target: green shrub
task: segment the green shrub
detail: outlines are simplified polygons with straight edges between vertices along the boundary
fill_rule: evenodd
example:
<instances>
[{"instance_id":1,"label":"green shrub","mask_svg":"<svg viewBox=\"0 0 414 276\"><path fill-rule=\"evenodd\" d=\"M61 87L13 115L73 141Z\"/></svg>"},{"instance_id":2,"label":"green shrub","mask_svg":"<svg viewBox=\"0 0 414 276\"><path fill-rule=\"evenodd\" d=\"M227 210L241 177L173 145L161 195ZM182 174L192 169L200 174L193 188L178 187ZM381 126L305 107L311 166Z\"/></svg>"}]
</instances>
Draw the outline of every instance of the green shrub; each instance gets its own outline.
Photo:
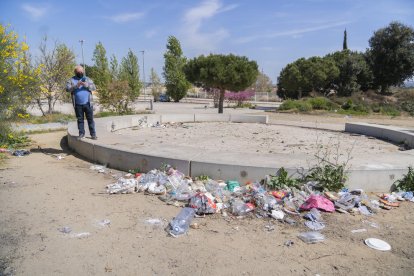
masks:
<instances>
[{"instance_id":1,"label":"green shrub","mask_svg":"<svg viewBox=\"0 0 414 276\"><path fill-rule=\"evenodd\" d=\"M322 97L315 97L317 98L312 98L308 99L308 101L311 105L313 110L329 110L330 103L331 103L329 99Z\"/></svg>"},{"instance_id":2,"label":"green shrub","mask_svg":"<svg viewBox=\"0 0 414 276\"><path fill-rule=\"evenodd\" d=\"M270 180L267 184L271 189L278 190L293 187L298 187L300 183L299 179L292 178L288 176L288 172L283 168L285 167L281 167L277 172L275 176L270 176Z\"/></svg>"},{"instance_id":3,"label":"green shrub","mask_svg":"<svg viewBox=\"0 0 414 276\"><path fill-rule=\"evenodd\" d=\"M355 106L353 105L353 101L350 99L349 99L344 103L342 104L341 108L345 110L349 110L353 108L351 107Z\"/></svg>"},{"instance_id":4,"label":"green shrub","mask_svg":"<svg viewBox=\"0 0 414 276\"><path fill-rule=\"evenodd\" d=\"M9 147L14 148L16 148L24 146L28 144L29 140L27 136L22 135L18 133L13 132L10 126L7 122L3 121L0 121L0 147L9 148Z\"/></svg>"},{"instance_id":5,"label":"green shrub","mask_svg":"<svg viewBox=\"0 0 414 276\"><path fill-rule=\"evenodd\" d=\"M381 111L381 106L378 104L375 103L371 105L371 110L375 113L380 113Z\"/></svg>"},{"instance_id":6,"label":"green shrub","mask_svg":"<svg viewBox=\"0 0 414 276\"><path fill-rule=\"evenodd\" d=\"M297 101L296 104L296 109L301 112L307 112L312 110L312 106L309 102L305 101Z\"/></svg>"},{"instance_id":7,"label":"green shrub","mask_svg":"<svg viewBox=\"0 0 414 276\"><path fill-rule=\"evenodd\" d=\"M403 176L402 178L394 182L394 186L395 185L397 190L402 191L414 191L414 171L413 167L409 166L408 169L408 173L404 175Z\"/></svg>"},{"instance_id":8,"label":"green shrub","mask_svg":"<svg viewBox=\"0 0 414 276\"><path fill-rule=\"evenodd\" d=\"M297 101L293 100L287 99L289 100L282 101L284 102L280 105L279 110L292 110L296 108L296 102Z\"/></svg>"},{"instance_id":9,"label":"green shrub","mask_svg":"<svg viewBox=\"0 0 414 276\"><path fill-rule=\"evenodd\" d=\"M400 103L400 108L404 111L410 114L410 116L414 116L414 99L411 101L404 101Z\"/></svg>"},{"instance_id":10,"label":"green shrub","mask_svg":"<svg viewBox=\"0 0 414 276\"><path fill-rule=\"evenodd\" d=\"M345 165L321 164L310 169L306 177L304 177L308 180L317 181L322 189L326 191L338 191L345 187L345 184L347 177L345 169Z\"/></svg>"},{"instance_id":11,"label":"green shrub","mask_svg":"<svg viewBox=\"0 0 414 276\"><path fill-rule=\"evenodd\" d=\"M366 105L360 103L355 105L352 108L352 110L363 113L369 113L370 111L369 107Z\"/></svg>"},{"instance_id":12,"label":"green shrub","mask_svg":"<svg viewBox=\"0 0 414 276\"><path fill-rule=\"evenodd\" d=\"M381 114L386 115L393 116L393 117L402 115L401 114L401 113L395 106L389 105L384 105L380 107L380 110Z\"/></svg>"}]
</instances>

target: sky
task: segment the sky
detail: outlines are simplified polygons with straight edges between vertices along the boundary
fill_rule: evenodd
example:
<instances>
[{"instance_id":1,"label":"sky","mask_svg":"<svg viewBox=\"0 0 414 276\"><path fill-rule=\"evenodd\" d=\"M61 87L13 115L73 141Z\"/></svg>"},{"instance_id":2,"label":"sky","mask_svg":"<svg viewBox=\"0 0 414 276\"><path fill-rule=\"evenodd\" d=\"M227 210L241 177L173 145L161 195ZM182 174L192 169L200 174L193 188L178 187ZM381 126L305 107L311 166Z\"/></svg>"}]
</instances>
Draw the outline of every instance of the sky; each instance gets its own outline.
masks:
<instances>
[{"instance_id":1,"label":"sky","mask_svg":"<svg viewBox=\"0 0 414 276\"><path fill-rule=\"evenodd\" d=\"M369 47L368 41L375 31L386 26L394 20L410 26L414 26L414 0L229 0L133 0L41 1L0 0L0 24L9 24L20 36L25 36L35 58L39 53L38 46L46 34L50 43L56 41L67 44L75 53L78 64L82 62L81 47L79 40L84 40L83 44L85 63L91 65L93 52L97 43L102 42L107 51L108 59L113 53L120 61L130 49L138 55L141 75L144 58L146 80L152 67L161 76L168 36L173 35L179 39L185 56L191 58L204 54L233 54L246 56L250 59L257 61L259 68L275 82L283 67L301 57L321 56L342 49L343 33L346 28L348 39L348 48L357 51L364 51Z\"/></svg>"}]
</instances>

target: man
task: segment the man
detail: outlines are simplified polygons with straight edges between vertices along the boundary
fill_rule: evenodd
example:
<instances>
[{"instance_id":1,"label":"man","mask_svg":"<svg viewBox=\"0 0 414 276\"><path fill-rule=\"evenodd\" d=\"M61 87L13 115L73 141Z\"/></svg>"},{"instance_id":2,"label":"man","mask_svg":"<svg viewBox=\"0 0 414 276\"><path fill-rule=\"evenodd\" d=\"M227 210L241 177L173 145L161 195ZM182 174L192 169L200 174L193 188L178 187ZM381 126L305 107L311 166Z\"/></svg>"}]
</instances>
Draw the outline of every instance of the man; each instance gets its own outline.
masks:
<instances>
[{"instance_id":1,"label":"man","mask_svg":"<svg viewBox=\"0 0 414 276\"><path fill-rule=\"evenodd\" d=\"M77 119L77 123L79 131L79 135L78 139L84 138L85 134L84 124L84 120L85 114L88 123L89 131L92 139L95 140L97 139L93 117L93 110L92 106L91 97L92 91L97 90L92 80L84 75L84 69L81 65L76 66L74 71L75 75L67 82L66 87L66 91L71 93L72 98Z\"/></svg>"}]
</instances>

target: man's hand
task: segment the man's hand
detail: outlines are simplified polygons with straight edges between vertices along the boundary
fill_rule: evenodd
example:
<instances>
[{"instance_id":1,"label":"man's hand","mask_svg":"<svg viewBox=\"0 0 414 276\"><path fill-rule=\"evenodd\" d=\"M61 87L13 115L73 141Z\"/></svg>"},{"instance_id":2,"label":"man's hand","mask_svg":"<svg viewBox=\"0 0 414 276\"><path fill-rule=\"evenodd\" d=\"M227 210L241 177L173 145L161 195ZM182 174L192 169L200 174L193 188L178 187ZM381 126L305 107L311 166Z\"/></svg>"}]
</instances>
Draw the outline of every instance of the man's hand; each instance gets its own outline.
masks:
<instances>
[{"instance_id":1,"label":"man's hand","mask_svg":"<svg viewBox=\"0 0 414 276\"><path fill-rule=\"evenodd\" d=\"M88 83L86 82L78 81L77 85L75 86L78 88L82 86L87 87L88 87Z\"/></svg>"}]
</instances>

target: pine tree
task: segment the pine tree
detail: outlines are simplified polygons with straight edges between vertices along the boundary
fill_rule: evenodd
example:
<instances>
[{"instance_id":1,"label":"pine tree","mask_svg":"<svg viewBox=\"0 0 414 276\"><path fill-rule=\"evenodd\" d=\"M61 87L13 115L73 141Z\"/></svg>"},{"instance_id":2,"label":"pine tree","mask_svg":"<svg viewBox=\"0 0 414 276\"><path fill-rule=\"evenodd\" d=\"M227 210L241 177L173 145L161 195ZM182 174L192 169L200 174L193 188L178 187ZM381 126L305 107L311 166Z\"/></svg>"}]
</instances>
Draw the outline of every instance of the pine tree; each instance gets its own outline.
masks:
<instances>
[{"instance_id":1,"label":"pine tree","mask_svg":"<svg viewBox=\"0 0 414 276\"><path fill-rule=\"evenodd\" d=\"M343 45L343 50L347 50L348 49L347 42L347 32L345 28L344 32Z\"/></svg>"},{"instance_id":2,"label":"pine tree","mask_svg":"<svg viewBox=\"0 0 414 276\"><path fill-rule=\"evenodd\" d=\"M169 36L167 44L167 50L164 55L165 62L163 75L165 79L165 84L167 91L167 95L171 97L176 103L186 95L187 91L190 87L190 83L188 82L184 73L183 68L186 63L186 59L183 54L179 40L173 36Z\"/></svg>"}]
</instances>

